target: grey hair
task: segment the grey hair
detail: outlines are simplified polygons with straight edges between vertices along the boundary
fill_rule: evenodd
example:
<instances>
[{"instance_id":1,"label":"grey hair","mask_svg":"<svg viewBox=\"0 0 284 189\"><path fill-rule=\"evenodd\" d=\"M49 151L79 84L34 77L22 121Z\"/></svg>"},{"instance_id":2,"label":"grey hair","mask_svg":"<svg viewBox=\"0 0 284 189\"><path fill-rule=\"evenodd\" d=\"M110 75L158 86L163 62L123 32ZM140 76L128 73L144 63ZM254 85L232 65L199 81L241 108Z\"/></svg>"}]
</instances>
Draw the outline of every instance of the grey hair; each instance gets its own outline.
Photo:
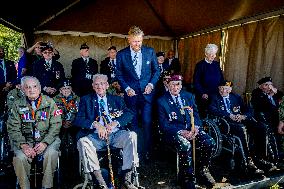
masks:
<instances>
[{"instance_id":1,"label":"grey hair","mask_svg":"<svg viewBox=\"0 0 284 189\"><path fill-rule=\"evenodd\" d=\"M144 36L144 32L137 26L131 26L129 30L128 35L135 36L140 36L140 35Z\"/></svg>"},{"instance_id":2,"label":"grey hair","mask_svg":"<svg viewBox=\"0 0 284 189\"><path fill-rule=\"evenodd\" d=\"M21 88L25 88L24 87L26 84L28 80L32 80L36 82L36 84L40 89L41 91L41 86L39 81L36 77L30 76L25 76L21 78Z\"/></svg>"},{"instance_id":3,"label":"grey hair","mask_svg":"<svg viewBox=\"0 0 284 189\"><path fill-rule=\"evenodd\" d=\"M218 46L215 44L207 44L206 48L205 49L205 53L217 52L218 50Z\"/></svg>"},{"instance_id":4,"label":"grey hair","mask_svg":"<svg viewBox=\"0 0 284 189\"><path fill-rule=\"evenodd\" d=\"M98 79L102 79L106 81L108 81L108 79L107 75L101 74L95 74L93 77L93 82Z\"/></svg>"}]
</instances>

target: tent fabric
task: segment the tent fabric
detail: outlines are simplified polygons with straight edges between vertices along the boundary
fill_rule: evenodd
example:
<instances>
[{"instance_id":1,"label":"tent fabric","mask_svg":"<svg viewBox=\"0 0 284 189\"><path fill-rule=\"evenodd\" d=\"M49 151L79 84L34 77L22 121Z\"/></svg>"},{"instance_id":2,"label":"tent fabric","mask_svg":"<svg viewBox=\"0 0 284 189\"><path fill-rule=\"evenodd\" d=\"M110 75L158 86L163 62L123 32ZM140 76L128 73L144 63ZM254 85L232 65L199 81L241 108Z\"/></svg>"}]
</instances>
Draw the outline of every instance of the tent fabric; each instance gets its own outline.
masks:
<instances>
[{"instance_id":1,"label":"tent fabric","mask_svg":"<svg viewBox=\"0 0 284 189\"><path fill-rule=\"evenodd\" d=\"M284 91L284 50L284 17L280 16L280 17L264 20L250 24L245 25L241 27L231 28L228 29L228 50L225 55L226 59L225 68L225 77L234 82L236 93L242 94L245 92L251 92L257 85L257 81L263 77L267 76L271 76L276 87L282 91Z\"/></svg>"}]
</instances>

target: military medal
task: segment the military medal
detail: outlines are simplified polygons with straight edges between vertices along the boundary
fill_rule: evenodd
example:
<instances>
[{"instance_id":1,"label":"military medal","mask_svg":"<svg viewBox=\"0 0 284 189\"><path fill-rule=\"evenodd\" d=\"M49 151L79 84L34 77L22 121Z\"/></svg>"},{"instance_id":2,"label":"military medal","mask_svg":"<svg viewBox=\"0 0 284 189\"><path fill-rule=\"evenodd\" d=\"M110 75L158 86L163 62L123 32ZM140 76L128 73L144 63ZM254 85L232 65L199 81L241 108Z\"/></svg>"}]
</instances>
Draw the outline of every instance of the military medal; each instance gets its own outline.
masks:
<instances>
[{"instance_id":1,"label":"military medal","mask_svg":"<svg viewBox=\"0 0 284 189\"><path fill-rule=\"evenodd\" d=\"M237 107L233 107L233 112L237 113L238 112L240 111L240 106L235 106Z\"/></svg>"},{"instance_id":2,"label":"military medal","mask_svg":"<svg viewBox=\"0 0 284 189\"><path fill-rule=\"evenodd\" d=\"M56 77L56 79L59 79L60 77L60 71L55 71Z\"/></svg>"}]
</instances>

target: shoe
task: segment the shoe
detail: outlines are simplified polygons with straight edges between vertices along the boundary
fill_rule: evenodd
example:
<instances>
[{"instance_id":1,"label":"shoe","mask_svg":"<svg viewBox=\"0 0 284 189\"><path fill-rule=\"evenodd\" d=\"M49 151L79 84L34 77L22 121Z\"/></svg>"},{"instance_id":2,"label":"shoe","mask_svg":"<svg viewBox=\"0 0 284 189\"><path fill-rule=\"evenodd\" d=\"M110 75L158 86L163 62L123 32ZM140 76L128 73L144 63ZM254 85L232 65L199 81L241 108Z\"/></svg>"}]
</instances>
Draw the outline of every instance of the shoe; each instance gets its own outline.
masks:
<instances>
[{"instance_id":1,"label":"shoe","mask_svg":"<svg viewBox=\"0 0 284 189\"><path fill-rule=\"evenodd\" d=\"M108 189L108 188L104 179L102 175L101 170L95 170L93 173L92 175L91 173L93 181L97 181L98 185L96 186L100 188L98 189Z\"/></svg>"},{"instance_id":2,"label":"shoe","mask_svg":"<svg viewBox=\"0 0 284 189\"><path fill-rule=\"evenodd\" d=\"M254 163L251 158L248 158L248 162L247 166L248 170L249 170L255 173L256 174L263 174L264 172L264 171L258 168L257 167Z\"/></svg>"},{"instance_id":3,"label":"shoe","mask_svg":"<svg viewBox=\"0 0 284 189\"><path fill-rule=\"evenodd\" d=\"M125 189L139 189L131 182L132 180L132 170L130 169L126 170L123 170L124 178L122 185L122 188Z\"/></svg>"},{"instance_id":4,"label":"shoe","mask_svg":"<svg viewBox=\"0 0 284 189\"><path fill-rule=\"evenodd\" d=\"M215 179L214 179L209 170L208 167L205 166L201 169L200 174L205 180L207 182L211 185L214 186L216 183Z\"/></svg>"},{"instance_id":5,"label":"shoe","mask_svg":"<svg viewBox=\"0 0 284 189\"><path fill-rule=\"evenodd\" d=\"M274 171L278 169L276 165L273 164L275 163L272 163L263 159L260 159L258 162L262 168L266 171L270 172Z\"/></svg>"}]
</instances>

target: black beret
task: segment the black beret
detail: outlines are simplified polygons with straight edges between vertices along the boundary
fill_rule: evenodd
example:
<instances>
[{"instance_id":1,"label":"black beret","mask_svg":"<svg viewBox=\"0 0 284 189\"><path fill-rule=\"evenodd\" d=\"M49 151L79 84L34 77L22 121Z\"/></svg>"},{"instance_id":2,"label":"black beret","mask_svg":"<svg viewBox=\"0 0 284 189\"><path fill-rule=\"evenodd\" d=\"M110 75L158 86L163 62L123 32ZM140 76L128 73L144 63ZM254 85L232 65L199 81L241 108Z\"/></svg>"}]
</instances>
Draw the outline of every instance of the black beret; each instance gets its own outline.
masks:
<instances>
[{"instance_id":1,"label":"black beret","mask_svg":"<svg viewBox=\"0 0 284 189\"><path fill-rule=\"evenodd\" d=\"M173 74L173 76L172 74L168 80L169 82L172 81L182 81L183 79L183 77L182 76L177 74Z\"/></svg>"},{"instance_id":2,"label":"black beret","mask_svg":"<svg viewBox=\"0 0 284 189\"><path fill-rule=\"evenodd\" d=\"M163 52L160 52L156 53L157 58L158 57L161 56L165 57L165 53Z\"/></svg>"},{"instance_id":3,"label":"black beret","mask_svg":"<svg viewBox=\"0 0 284 189\"><path fill-rule=\"evenodd\" d=\"M272 82L272 78L270 77L266 77L262 78L258 81L256 82L260 85L267 82Z\"/></svg>"},{"instance_id":4,"label":"black beret","mask_svg":"<svg viewBox=\"0 0 284 189\"><path fill-rule=\"evenodd\" d=\"M115 46L112 46L108 48L108 51L113 50L117 51L115 50L117 50Z\"/></svg>"},{"instance_id":5,"label":"black beret","mask_svg":"<svg viewBox=\"0 0 284 189\"><path fill-rule=\"evenodd\" d=\"M223 81L218 85L221 86L227 86L232 87L233 85L234 84L230 81L225 80Z\"/></svg>"},{"instance_id":6,"label":"black beret","mask_svg":"<svg viewBox=\"0 0 284 189\"><path fill-rule=\"evenodd\" d=\"M89 46L85 43L83 43L80 48L80 50L83 49L89 49Z\"/></svg>"},{"instance_id":7,"label":"black beret","mask_svg":"<svg viewBox=\"0 0 284 189\"><path fill-rule=\"evenodd\" d=\"M40 48L42 53L43 51L48 50L53 51L53 49L52 45L51 45L48 43L42 43Z\"/></svg>"},{"instance_id":8,"label":"black beret","mask_svg":"<svg viewBox=\"0 0 284 189\"><path fill-rule=\"evenodd\" d=\"M70 79L64 79L60 84L59 88L64 87L71 86L72 84Z\"/></svg>"}]
</instances>

